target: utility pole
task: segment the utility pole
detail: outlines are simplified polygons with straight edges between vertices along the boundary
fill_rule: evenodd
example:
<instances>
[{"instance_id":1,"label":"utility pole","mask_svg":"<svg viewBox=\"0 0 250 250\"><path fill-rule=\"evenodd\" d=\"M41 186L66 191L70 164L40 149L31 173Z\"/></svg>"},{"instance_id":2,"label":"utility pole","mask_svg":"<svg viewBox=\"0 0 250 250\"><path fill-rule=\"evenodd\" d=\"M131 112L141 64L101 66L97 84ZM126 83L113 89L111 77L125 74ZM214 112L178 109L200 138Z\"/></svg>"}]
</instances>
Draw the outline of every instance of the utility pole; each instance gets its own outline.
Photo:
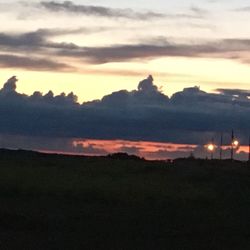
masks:
<instances>
[{"instance_id":1,"label":"utility pole","mask_svg":"<svg viewBox=\"0 0 250 250\"><path fill-rule=\"evenodd\" d=\"M214 142L214 138L212 138L213 151L212 149L211 152L211 160L213 160L214 156L214 151L215 147Z\"/></svg>"},{"instance_id":2,"label":"utility pole","mask_svg":"<svg viewBox=\"0 0 250 250\"><path fill-rule=\"evenodd\" d=\"M248 158L248 162L250 162L250 135L249 137L249 149Z\"/></svg>"},{"instance_id":3,"label":"utility pole","mask_svg":"<svg viewBox=\"0 0 250 250\"><path fill-rule=\"evenodd\" d=\"M233 145L234 139L234 130L232 130L231 139L231 160L233 160L234 154L234 149Z\"/></svg>"},{"instance_id":4,"label":"utility pole","mask_svg":"<svg viewBox=\"0 0 250 250\"><path fill-rule=\"evenodd\" d=\"M222 149L223 143L223 133L221 133L221 137L220 146L220 160L222 160L222 153L223 147Z\"/></svg>"}]
</instances>

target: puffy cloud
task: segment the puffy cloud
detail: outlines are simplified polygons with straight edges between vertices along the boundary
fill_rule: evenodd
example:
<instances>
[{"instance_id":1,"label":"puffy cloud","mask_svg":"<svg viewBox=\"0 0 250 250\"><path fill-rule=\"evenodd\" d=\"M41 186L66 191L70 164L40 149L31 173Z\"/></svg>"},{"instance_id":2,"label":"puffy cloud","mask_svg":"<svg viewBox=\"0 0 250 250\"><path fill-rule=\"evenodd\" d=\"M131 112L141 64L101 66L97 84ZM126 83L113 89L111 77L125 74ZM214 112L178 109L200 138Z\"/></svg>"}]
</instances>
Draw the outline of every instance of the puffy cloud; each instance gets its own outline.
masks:
<instances>
[{"instance_id":1,"label":"puffy cloud","mask_svg":"<svg viewBox=\"0 0 250 250\"><path fill-rule=\"evenodd\" d=\"M250 101L246 100L242 101L240 97L233 97L223 94L212 94L201 91L199 87L187 88L169 98L158 90L157 86L153 82L153 78L150 76L139 83L137 90L130 91L122 90L106 96L101 100L81 104L77 103L77 98L73 93L67 94L54 95L51 91L44 95L38 92L30 96L18 94L15 90L15 77L9 79L1 91L0 100L0 111L1 115L0 134L10 134L24 136L41 136L55 138L82 138L105 139L119 139L168 142L186 144L205 144L213 137L217 138L222 130L227 134L226 140L230 143L230 132L232 127L242 143L247 143L249 130L250 116ZM11 98L6 94L12 92Z\"/></svg>"},{"instance_id":2,"label":"puffy cloud","mask_svg":"<svg viewBox=\"0 0 250 250\"><path fill-rule=\"evenodd\" d=\"M149 93L156 92L158 91L157 86L153 85L153 77L150 75L148 78L140 82L138 86L138 90L142 92L147 92Z\"/></svg>"},{"instance_id":3,"label":"puffy cloud","mask_svg":"<svg viewBox=\"0 0 250 250\"><path fill-rule=\"evenodd\" d=\"M124 106L131 107L141 105L147 106L148 105L159 105L166 104L169 102L169 98L158 90L158 88L153 82L153 78L151 75L146 79L142 80L138 85L138 90L129 92L125 90L122 90L103 97L99 105L104 106L119 107Z\"/></svg>"},{"instance_id":4,"label":"puffy cloud","mask_svg":"<svg viewBox=\"0 0 250 250\"><path fill-rule=\"evenodd\" d=\"M15 77L17 76L14 76L9 79L7 81L4 85L2 90L1 91L2 94L6 94L15 92L16 90L16 82L19 80Z\"/></svg>"},{"instance_id":5,"label":"puffy cloud","mask_svg":"<svg viewBox=\"0 0 250 250\"><path fill-rule=\"evenodd\" d=\"M54 92L50 91L44 95L40 92L36 91L30 96L24 94L20 94L16 92L16 84L18 80L16 76L12 76L14 77L9 78L0 91L0 101L3 105L12 103L14 105L27 105L27 107L30 107L40 105L45 105L66 106L74 106L79 105L77 102L77 96L72 92L67 95L64 93L59 94L61 95L54 96ZM11 94L13 97L12 99L7 99L9 98Z\"/></svg>"}]
</instances>

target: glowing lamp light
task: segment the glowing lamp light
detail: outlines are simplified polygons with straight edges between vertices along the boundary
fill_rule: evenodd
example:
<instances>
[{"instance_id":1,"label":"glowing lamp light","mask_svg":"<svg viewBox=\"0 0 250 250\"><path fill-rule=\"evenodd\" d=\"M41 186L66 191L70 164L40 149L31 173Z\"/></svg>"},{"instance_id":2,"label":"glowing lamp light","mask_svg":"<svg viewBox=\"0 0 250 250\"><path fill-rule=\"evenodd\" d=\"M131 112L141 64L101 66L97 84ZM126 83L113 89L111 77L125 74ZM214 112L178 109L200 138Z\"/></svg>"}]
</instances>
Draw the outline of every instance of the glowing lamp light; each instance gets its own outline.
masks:
<instances>
[{"instance_id":1,"label":"glowing lamp light","mask_svg":"<svg viewBox=\"0 0 250 250\"><path fill-rule=\"evenodd\" d=\"M232 143L232 146L237 147L239 146L239 141L238 140L234 140Z\"/></svg>"},{"instance_id":2,"label":"glowing lamp light","mask_svg":"<svg viewBox=\"0 0 250 250\"><path fill-rule=\"evenodd\" d=\"M208 151L213 152L215 149L215 145L213 144L208 144L207 147Z\"/></svg>"}]
</instances>

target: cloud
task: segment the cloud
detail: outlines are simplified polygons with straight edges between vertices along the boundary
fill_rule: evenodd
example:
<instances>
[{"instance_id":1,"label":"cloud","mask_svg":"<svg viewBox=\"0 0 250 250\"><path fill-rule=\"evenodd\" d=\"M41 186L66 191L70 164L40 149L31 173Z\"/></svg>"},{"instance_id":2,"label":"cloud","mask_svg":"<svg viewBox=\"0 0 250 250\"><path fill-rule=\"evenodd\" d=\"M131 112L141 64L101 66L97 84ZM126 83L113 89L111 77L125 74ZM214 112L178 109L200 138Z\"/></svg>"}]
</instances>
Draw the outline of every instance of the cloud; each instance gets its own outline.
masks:
<instances>
[{"instance_id":1,"label":"cloud","mask_svg":"<svg viewBox=\"0 0 250 250\"><path fill-rule=\"evenodd\" d=\"M148 142L144 141L112 140L93 140L89 139L87 140L64 138L33 136L22 136L16 135L0 134L0 148L34 150L49 153L56 153L88 155L96 156L105 155L121 152L127 153L131 155L136 155L151 160L162 160L188 157L192 154L197 158L210 158L211 156L204 146L171 144L167 143ZM234 152L235 159L248 160L248 146L246 147L242 147ZM231 151L229 147L224 147L222 153L223 159L230 158ZM219 149L218 147L214 153L214 158L219 158Z\"/></svg>"},{"instance_id":2,"label":"cloud","mask_svg":"<svg viewBox=\"0 0 250 250\"><path fill-rule=\"evenodd\" d=\"M90 63L99 64L115 62L131 61L140 59L143 60L148 60L161 57L176 57L199 58L219 58L239 61L248 64L250 63L250 56L249 52L250 46L250 40L246 39L227 39L196 43L175 43L160 39L159 44L156 40L155 43L147 43L132 44L114 45L103 47L81 47L63 48L61 44L54 45L58 47L57 55L62 56L85 59Z\"/></svg>"},{"instance_id":3,"label":"cloud","mask_svg":"<svg viewBox=\"0 0 250 250\"><path fill-rule=\"evenodd\" d=\"M51 138L44 136L39 137L39 136L33 137L35 136L29 136L5 134L0 134L0 148L19 149L31 150L48 151L67 152L78 153L76 149L74 148L72 144L72 140L68 138Z\"/></svg>"},{"instance_id":4,"label":"cloud","mask_svg":"<svg viewBox=\"0 0 250 250\"><path fill-rule=\"evenodd\" d=\"M250 90L236 89L226 89L218 88L220 89L216 89L216 91L223 95L233 97L231 98L238 97L242 99L246 99L248 102L248 97L250 97Z\"/></svg>"},{"instance_id":5,"label":"cloud","mask_svg":"<svg viewBox=\"0 0 250 250\"><path fill-rule=\"evenodd\" d=\"M13 35L2 33L0 33L0 43L1 45L5 45L10 47L21 46L34 46L42 45L44 42L44 35L45 35L41 30L37 30L39 31L27 33L16 35L15 34Z\"/></svg>"},{"instance_id":6,"label":"cloud","mask_svg":"<svg viewBox=\"0 0 250 250\"><path fill-rule=\"evenodd\" d=\"M191 6L186 12L182 13L177 13L171 17L173 18L177 18L194 19L204 19L208 16L209 12L208 10L201 8L200 8L196 6Z\"/></svg>"},{"instance_id":7,"label":"cloud","mask_svg":"<svg viewBox=\"0 0 250 250\"><path fill-rule=\"evenodd\" d=\"M55 30L40 29L35 31L21 34L16 34L0 33L0 48L7 53L11 53L10 60L14 53L18 53L19 56L26 57L27 52L31 51L36 57L53 56L53 60L51 63L52 70L55 68L70 68L67 65L53 64L53 61L61 61L61 58L66 58L70 60L82 63L99 64L139 60L144 60L142 61L163 57L175 57L198 58L221 58L231 60L236 60L242 63L249 64L250 62L250 39L227 39L208 41L202 41L194 43L174 42L163 38L146 40L147 41L136 44L127 44L91 47L80 46L74 43L54 42L49 39L55 36L60 36L64 34L70 34L70 32L77 32L77 28L76 30L53 29ZM27 62L29 68L31 69L29 59ZM43 69L45 63L41 62ZM48 63L48 67L44 68L49 69L50 63ZM35 65L40 64L35 62Z\"/></svg>"},{"instance_id":8,"label":"cloud","mask_svg":"<svg viewBox=\"0 0 250 250\"><path fill-rule=\"evenodd\" d=\"M71 43L70 42L68 46L67 47L65 42L60 43L56 43L50 42L48 40L49 38L58 37L65 35L78 34L83 33L88 34L94 32L98 32L106 30L108 28L102 27L95 27L91 28L87 28L65 29L39 29L34 31L23 33L0 33L0 45L8 47L24 47L33 49L35 48L39 49L47 47L48 48L78 48L78 46Z\"/></svg>"},{"instance_id":9,"label":"cloud","mask_svg":"<svg viewBox=\"0 0 250 250\"><path fill-rule=\"evenodd\" d=\"M139 82L137 90L129 91L124 90L118 91L104 97L100 100L79 104L74 93L55 95L50 91L44 95L38 91L30 96L16 93L16 78L14 77L7 81L0 93L0 111L1 115L0 134L9 134L23 136L35 136L57 138L70 138L117 139L153 141L187 144L204 144L212 138L217 138L221 131L226 131L228 143L230 140L230 132L232 127L242 143L247 143L249 130L250 116L250 101L222 93L216 94L207 93L196 87L188 88L176 93L170 98L161 93L153 81L153 76L149 77Z\"/></svg>"},{"instance_id":10,"label":"cloud","mask_svg":"<svg viewBox=\"0 0 250 250\"><path fill-rule=\"evenodd\" d=\"M250 6L244 6L246 7L242 7L240 8L234 9L234 11L239 12L249 12L250 10Z\"/></svg>"},{"instance_id":11,"label":"cloud","mask_svg":"<svg viewBox=\"0 0 250 250\"><path fill-rule=\"evenodd\" d=\"M120 152L126 153L130 155L135 155L149 159L164 159L162 160L177 158L175 157L180 157L189 156L191 152L197 151L197 146L193 145L180 145L165 143L154 142L140 141L116 140L93 140L89 139L85 140L77 139L72 143L76 146L84 148L88 150L90 147L90 153L97 155L111 154L115 153ZM105 152L101 152L102 149Z\"/></svg>"},{"instance_id":12,"label":"cloud","mask_svg":"<svg viewBox=\"0 0 250 250\"><path fill-rule=\"evenodd\" d=\"M12 93L16 91L16 82L19 80L15 77L17 76L14 76L9 79L7 81L3 86L3 87L1 91L1 92L4 96L5 94Z\"/></svg>"},{"instance_id":13,"label":"cloud","mask_svg":"<svg viewBox=\"0 0 250 250\"><path fill-rule=\"evenodd\" d=\"M81 154L90 155L108 155L109 152L104 149L106 148L98 147L96 145L89 143L84 143L75 141L75 142L72 143L73 147L73 152L76 152ZM72 153L72 150L71 151Z\"/></svg>"},{"instance_id":14,"label":"cloud","mask_svg":"<svg viewBox=\"0 0 250 250\"><path fill-rule=\"evenodd\" d=\"M169 100L170 99L159 91L157 86L153 84L153 77L150 75L148 78L143 80L139 82L138 86L138 90L137 90L130 92L123 90L115 92L110 95L104 96L101 101L97 104L94 102L93 104L96 106L110 106L115 108L126 107L131 107L138 105L155 105L168 104Z\"/></svg>"},{"instance_id":15,"label":"cloud","mask_svg":"<svg viewBox=\"0 0 250 250\"><path fill-rule=\"evenodd\" d=\"M208 10L195 6L191 6L190 11L198 15L199 16L204 16L208 14L209 13Z\"/></svg>"},{"instance_id":16,"label":"cloud","mask_svg":"<svg viewBox=\"0 0 250 250\"><path fill-rule=\"evenodd\" d=\"M140 12L136 12L131 9L117 9L99 6L87 5L77 5L70 1L59 2L53 1L43 1L41 2L40 3L40 7L41 6L45 9L52 12L63 12L67 13L83 15L90 16L104 17L113 18L124 18L133 19L146 20L156 18L161 18L165 16L164 14L160 13L153 12L151 11L142 13Z\"/></svg>"},{"instance_id":17,"label":"cloud","mask_svg":"<svg viewBox=\"0 0 250 250\"><path fill-rule=\"evenodd\" d=\"M40 58L30 57L18 56L16 55L0 54L0 67L5 68L19 68L28 70L45 71L51 71L55 70L66 71L72 71L73 67L69 65L62 63L57 62L52 60Z\"/></svg>"},{"instance_id":18,"label":"cloud","mask_svg":"<svg viewBox=\"0 0 250 250\"><path fill-rule=\"evenodd\" d=\"M23 20L31 16L38 16L45 13L52 13L50 14L58 13L67 14L73 16L85 16L107 18L113 18L117 19L119 18L136 20L143 21L150 21L154 19L167 19L171 20L182 19L192 19L196 20L203 19L207 18L209 11L205 9L195 6L194 5L187 9L181 11L173 12L159 12L151 10L146 11L137 11L130 8L114 8L106 6L96 5L77 4L72 1L37 1L32 3L29 1L21 1L13 3L0 3L0 12L12 12L18 9L19 18Z\"/></svg>"},{"instance_id":19,"label":"cloud","mask_svg":"<svg viewBox=\"0 0 250 250\"><path fill-rule=\"evenodd\" d=\"M203 24L192 22L186 22L186 26L187 25L192 28L196 29L205 30L213 31L213 32L217 30L217 27L214 25L210 23L201 23Z\"/></svg>"}]
</instances>

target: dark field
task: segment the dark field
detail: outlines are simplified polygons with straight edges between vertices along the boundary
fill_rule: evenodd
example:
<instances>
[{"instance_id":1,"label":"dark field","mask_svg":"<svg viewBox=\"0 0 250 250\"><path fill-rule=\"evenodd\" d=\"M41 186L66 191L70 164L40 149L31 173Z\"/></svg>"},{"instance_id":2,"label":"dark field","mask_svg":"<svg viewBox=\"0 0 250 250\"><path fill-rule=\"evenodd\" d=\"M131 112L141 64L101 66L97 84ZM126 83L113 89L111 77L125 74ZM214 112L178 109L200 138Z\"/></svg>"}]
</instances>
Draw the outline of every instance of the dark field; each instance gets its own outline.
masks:
<instances>
[{"instance_id":1,"label":"dark field","mask_svg":"<svg viewBox=\"0 0 250 250\"><path fill-rule=\"evenodd\" d=\"M105 249L109 250L136 249L168 249L172 250L179 249L201 250L212 249L238 250L245 249L250 249L250 167L245 163L225 161L180 160L174 163L154 162L148 162L136 159L119 159L104 157L87 158L45 155L30 152L1 150L0 155L0 250L20 249L31 250L64 249L86 249L92 250Z\"/></svg>"}]
</instances>

